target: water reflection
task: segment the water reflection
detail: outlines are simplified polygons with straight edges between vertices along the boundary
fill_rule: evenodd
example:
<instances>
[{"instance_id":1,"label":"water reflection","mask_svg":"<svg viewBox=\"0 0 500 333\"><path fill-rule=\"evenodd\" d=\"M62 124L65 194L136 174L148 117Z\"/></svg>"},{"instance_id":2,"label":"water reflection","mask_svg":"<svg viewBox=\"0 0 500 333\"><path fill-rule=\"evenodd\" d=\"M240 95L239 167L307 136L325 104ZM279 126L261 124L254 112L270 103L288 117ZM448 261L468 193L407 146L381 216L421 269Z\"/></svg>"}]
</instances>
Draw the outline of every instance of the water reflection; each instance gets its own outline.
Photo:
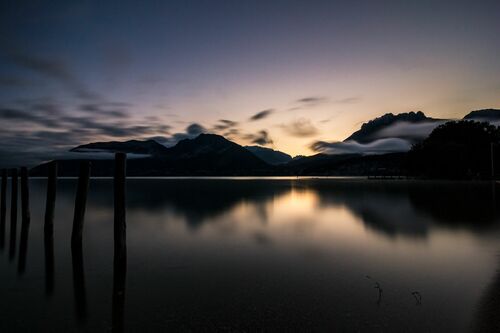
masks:
<instances>
[{"instance_id":1,"label":"water reflection","mask_svg":"<svg viewBox=\"0 0 500 333\"><path fill-rule=\"evenodd\" d=\"M30 218L28 217L23 217L22 222L21 228L20 243L18 263L18 273L19 275L23 275L25 271L26 267L26 262L28 247L28 239L30 222Z\"/></svg>"},{"instance_id":2,"label":"water reflection","mask_svg":"<svg viewBox=\"0 0 500 333\"><path fill-rule=\"evenodd\" d=\"M113 282L112 305L112 324L113 332L124 332L124 318L125 296L126 274L127 267L126 254L126 250L123 249L115 254L113 266Z\"/></svg>"},{"instance_id":3,"label":"water reflection","mask_svg":"<svg viewBox=\"0 0 500 333\"><path fill-rule=\"evenodd\" d=\"M74 296L75 310L76 318L79 323L85 323L87 318L87 300L85 282L84 267L83 252L81 246L74 246L71 248L72 258L73 284Z\"/></svg>"},{"instance_id":4,"label":"water reflection","mask_svg":"<svg viewBox=\"0 0 500 333\"><path fill-rule=\"evenodd\" d=\"M54 248L54 240L53 231L47 231L47 229L44 233L44 243L45 275L45 293L47 297L51 297L54 291L54 273L55 269Z\"/></svg>"},{"instance_id":5,"label":"water reflection","mask_svg":"<svg viewBox=\"0 0 500 333\"><path fill-rule=\"evenodd\" d=\"M43 228L46 191L45 182L34 180L31 233L29 238L30 264L26 276L45 276L45 298L28 290L38 287L36 279L21 279L27 290L0 285L3 299L0 303L0 311L5 314L8 331L25 331L29 329L79 330L83 324L88 331L111 330L115 332L149 330L221 330L250 331L287 329L329 331L465 331L472 326L482 332L497 327L499 273L487 287L494 271L492 255L498 253L499 217L496 193L489 183L440 183L308 180L147 180L129 179L127 188L128 249L113 246L113 188L111 180L91 180L84 234L86 247L73 246L70 254L71 224L66 223L73 212L76 180L60 180L57 210ZM31 310L25 327L18 325L19 314L3 303L18 304ZM56 260L58 274L59 280L53 275Z\"/></svg>"},{"instance_id":6,"label":"water reflection","mask_svg":"<svg viewBox=\"0 0 500 333\"><path fill-rule=\"evenodd\" d=\"M287 202L290 206L302 205L305 195L311 195L318 199L316 204L318 209L332 207L345 207L368 227L377 232L390 236L403 235L420 238L426 237L432 225L445 225L449 227L464 227L477 232L485 231L494 226L499 217L499 212L496 208L499 203L500 198L495 195L490 183L455 183L447 182L439 183L383 182L310 180L299 182L291 180L256 180L248 181L214 180L204 180L201 187L198 180L159 180L148 182L147 188L138 180L129 180L129 209L145 210L153 212L170 211L181 216L188 226L195 228L232 211L242 204L253 205L261 220L265 222L274 201L292 192L303 194L302 201ZM96 192L104 195L95 201L103 205L109 205L109 198L104 197L105 191L98 188ZM105 183L95 184L104 187Z\"/></svg>"},{"instance_id":7,"label":"water reflection","mask_svg":"<svg viewBox=\"0 0 500 333\"><path fill-rule=\"evenodd\" d=\"M11 212L10 219L10 232L9 255L9 260L11 261L15 258L16 246L16 240L17 234L16 236L17 222L17 211L18 189L18 176L17 169L13 169L11 176L11 201L10 214Z\"/></svg>"},{"instance_id":8,"label":"water reflection","mask_svg":"<svg viewBox=\"0 0 500 333\"><path fill-rule=\"evenodd\" d=\"M472 327L474 332L500 332L500 318L499 314L500 308L500 261L499 266L495 275L481 297L480 301L476 310L476 316Z\"/></svg>"},{"instance_id":9,"label":"water reflection","mask_svg":"<svg viewBox=\"0 0 500 333\"><path fill-rule=\"evenodd\" d=\"M3 169L2 171L1 180L1 186L0 195L1 199L0 206L0 251L3 251L5 246L5 239L6 217L6 208L7 186L7 170Z\"/></svg>"}]
</instances>

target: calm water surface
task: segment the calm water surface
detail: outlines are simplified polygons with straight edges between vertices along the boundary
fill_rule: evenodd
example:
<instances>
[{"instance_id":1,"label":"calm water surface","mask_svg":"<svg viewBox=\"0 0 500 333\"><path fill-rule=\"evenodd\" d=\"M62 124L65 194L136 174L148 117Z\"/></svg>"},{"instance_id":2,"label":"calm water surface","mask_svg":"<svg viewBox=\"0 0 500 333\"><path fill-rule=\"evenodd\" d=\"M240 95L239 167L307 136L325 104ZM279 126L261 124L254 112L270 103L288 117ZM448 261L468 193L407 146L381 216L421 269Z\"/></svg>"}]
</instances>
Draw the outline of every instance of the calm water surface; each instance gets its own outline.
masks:
<instances>
[{"instance_id":1,"label":"calm water surface","mask_svg":"<svg viewBox=\"0 0 500 333\"><path fill-rule=\"evenodd\" d=\"M8 251L12 241L8 208L4 249L0 256L0 332L79 331L99 332L123 329L132 332L167 331L266 331L427 332L463 332L499 329L500 263L499 192L489 183L382 182L376 181L312 179L129 179L127 198L127 268L124 298L113 301L113 256L113 204L112 179L91 179L84 230L83 260L72 257L70 247L76 180L58 180L54 240L44 241L43 224L47 181L33 178L30 182L31 217L26 248L20 240L21 226L20 211L17 223L15 253ZM25 249L26 255L25 272L18 264Z\"/></svg>"}]
</instances>

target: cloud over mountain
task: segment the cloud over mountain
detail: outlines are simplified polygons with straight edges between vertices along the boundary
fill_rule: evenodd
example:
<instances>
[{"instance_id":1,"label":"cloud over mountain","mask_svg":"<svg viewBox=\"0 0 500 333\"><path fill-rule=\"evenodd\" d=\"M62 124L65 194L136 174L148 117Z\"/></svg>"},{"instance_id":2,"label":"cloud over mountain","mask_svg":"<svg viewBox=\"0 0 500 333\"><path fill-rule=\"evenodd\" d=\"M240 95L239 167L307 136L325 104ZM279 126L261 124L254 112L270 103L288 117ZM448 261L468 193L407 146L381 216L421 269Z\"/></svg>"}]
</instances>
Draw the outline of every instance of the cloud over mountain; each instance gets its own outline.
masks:
<instances>
[{"instance_id":1,"label":"cloud over mountain","mask_svg":"<svg viewBox=\"0 0 500 333\"><path fill-rule=\"evenodd\" d=\"M310 137L315 135L318 133L318 129L314 126L310 120L305 118L299 118L289 123L281 125L282 129L288 134L292 136L299 137Z\"/></svg>"},{"instance_id":2,"label":"cloud over mountain","mask_svg":"<svg viewBox=\"0 0 500 333\"><path fill-rule=\"evenodd\" d=\"M351 140L340 142L331 142L317 141L311 144L310 148L314 151L329 154L363 154L367 155L378 154L383 154L387 153L408 151L411 147L411 143L407 140L396 138L385 138L376 140L369 143L361 143Z\"/></svg>"}]
</instances>

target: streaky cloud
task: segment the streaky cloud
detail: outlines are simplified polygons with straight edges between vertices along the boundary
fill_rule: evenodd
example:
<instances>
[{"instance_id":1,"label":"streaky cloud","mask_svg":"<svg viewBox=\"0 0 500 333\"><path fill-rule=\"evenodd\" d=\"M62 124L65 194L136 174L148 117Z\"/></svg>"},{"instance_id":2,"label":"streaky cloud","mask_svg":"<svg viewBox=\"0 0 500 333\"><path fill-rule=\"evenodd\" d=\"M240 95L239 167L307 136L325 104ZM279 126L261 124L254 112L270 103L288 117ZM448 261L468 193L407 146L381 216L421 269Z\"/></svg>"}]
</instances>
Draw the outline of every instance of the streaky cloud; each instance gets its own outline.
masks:
<instances>
[{"instance_id":1,"label":"streaky cloud","mask_svg":"<svg viewBox=\"0 0 500 333\"><path fill-rule=\"evenodd\" d=\"M385 138L383 139L379 139L369 143L363 144L352 140L341 142L333 142L317 141L311 144L310 148L314 151L329 154L361 154L366 155L383 154L397 152L405 152L412 148L412 143L408 140L397 138Z\"/></svg>"},{"instance_id":2,"label":"streaky cloud","mask_svg":"<svg viewBox=\"0 0 500 333\"><path fill-rule=\"evenodd\" d=\"M261 111L255 114L248 119L251 121L255 121L260 120L266 118L271 115L274 111L274 109L267 109L262 111Z\"/></svg>"}]
</instances>

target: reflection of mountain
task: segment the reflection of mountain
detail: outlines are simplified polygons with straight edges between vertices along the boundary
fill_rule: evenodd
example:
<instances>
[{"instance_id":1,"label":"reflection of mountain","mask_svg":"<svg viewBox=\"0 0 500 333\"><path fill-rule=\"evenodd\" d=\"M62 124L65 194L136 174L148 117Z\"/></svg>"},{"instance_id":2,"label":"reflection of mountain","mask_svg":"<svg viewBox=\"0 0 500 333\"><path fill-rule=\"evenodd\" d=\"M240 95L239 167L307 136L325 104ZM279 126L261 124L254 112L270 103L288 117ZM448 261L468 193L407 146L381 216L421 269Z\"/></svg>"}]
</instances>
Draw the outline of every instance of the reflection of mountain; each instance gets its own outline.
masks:
<instances>
[{"instance_id":1,"label":"reflection of mountain","mask_svg":"<svg viewBox=\"0 0 500 333\"><path fill-rule=\"evenodd\" d=\"M410 188L409 195L412 205L418 210L425 213L443 224L447 224L451 226L467 226L479 230L488 228L499 219L500 213L497 208L500 203L499 193L495 193L500 189L491 183L463 182L431 182L427 183L417 183Z\"/></svg>"},{"instance_id":2,"label":"reflection of mountain","mask_svg":"<svg viewBox=\"0 0 500 333\"><path fill-rule=\"evenodd\" d=\"M357 182L340 182L336 184L327 184L319 182L313 189L317 191L323 203L343 204L348 208L366 224L372 228L388 235L395 235L399 234L415 236L425 236L428 229L433 223L450 227L465 227L477 231L487 230L496 226L500 215L496 208L498 200L489 183L417 182L372 182L361 181Z\"/></svg>"},{"instance_id":3,"label":"reflection of mountain","mask_svg":"<svg viewBox=\"0 0 500 333\"><path fill-rule=\"evenodd\" d=\"M500 309L500 270L497 271L492 281L483 294L476 310L476 315L473 324L473 331L485 333L494 332L500 332L500 317L499 313Z\"/></svg>"},{"instance_id":4,"label":"reflection of mountain","mask_svg":"<svg viewBox=\"0 0 500 333\"><path fill-rule=\"evenodd\" d=\"M133 210L145 210L149 212L156 212L169 209L183 217L191 227L199 226L207 220L216 217L229 211L242 202L258 205L264 204L285 193L291 189L289 182L284 181L264 179L244 180L218 179L128 179L127 184L127 208ZM93 195L90 199L91 203L107 206L112 205L112 198L109 194L112 188L112 181L102 180L92 182L91 189ZM74 189L61 185L61 190L72 191L67 194L72 196Z\"/></svg>"},{"instance_id":5,"label":"reflection of mountain","mask_svg":"<svg viewBox=\"0 0 500 333\"><path fill-rule=\"evenodd\" d=\"M349 209L354 215L361 219L364 224L374 230L389 236L403 235L417 237L426 237L429 226L429 221L416 212L408 197L408 189L401 183L394 182L390 183L368 182L355 181L353 182L340 182L332 184L324 184L320 181L311 189L317 192L322 206L335 205L342 205Z\"/></svg>"},{"instance_id":6,"label":"reflection of mountain","mask_svg":"<svg viewBox=\"0 0 500 333\"><path fill-rule=\"evenodd\" d=\"M196 227L218 216L229 212L242 202L257 207L260 215L265 217L268 206L275 198L286 194L294 189L314 192L319 199L320 209L332 205L345 207L371 229L389 236L404 235L414 237L426 237L430 228L434 225L465 228L478 232L489 231L496 228L499 216L494 204L494 195L489 183L459 183L405 182L349 181L316 179L286 180L255 179L251 180L211 179L130 179L127 184L128 192L128 208L150 211L159 211L167 208L183 217L191 227ZM91 197L92 202L104 205L112 205L111 198L108 194L111 188L111 181L94 181L90 187L97 197Z\"/></svg>"}]
</instances>

